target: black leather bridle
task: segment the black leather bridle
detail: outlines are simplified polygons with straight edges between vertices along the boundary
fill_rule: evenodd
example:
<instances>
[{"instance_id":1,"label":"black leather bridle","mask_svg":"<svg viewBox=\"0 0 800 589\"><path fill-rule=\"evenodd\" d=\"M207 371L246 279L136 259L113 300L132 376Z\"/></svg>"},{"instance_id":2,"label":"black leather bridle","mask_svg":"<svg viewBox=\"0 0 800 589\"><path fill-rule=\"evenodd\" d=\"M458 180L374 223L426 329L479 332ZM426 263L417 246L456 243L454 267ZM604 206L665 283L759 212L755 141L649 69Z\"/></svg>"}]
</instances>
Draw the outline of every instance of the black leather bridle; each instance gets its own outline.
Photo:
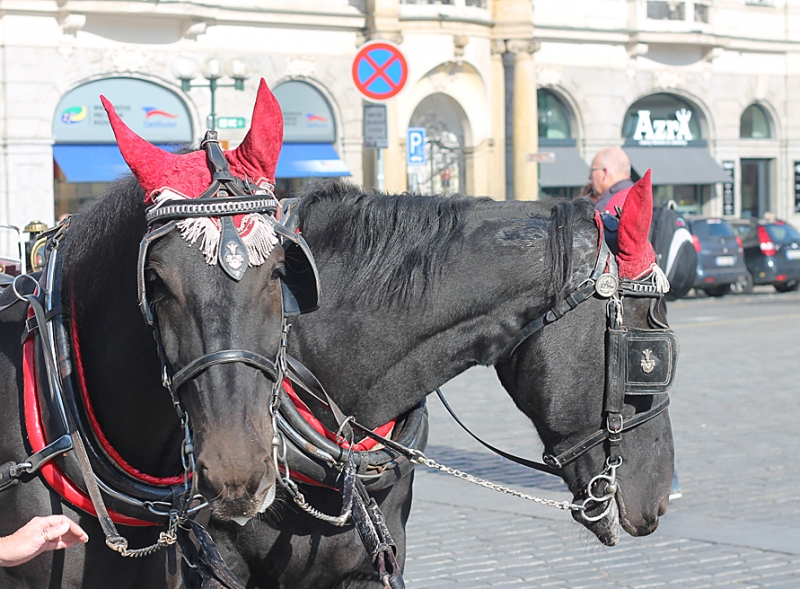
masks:
<instances>
[{"instance_id":1,"label":"black leather bridle","mask_svg":"<svg viewBox=\"0 0 800 589\"><path fill-rule=\"evenodd\" d=\"M506 362L523 342L591 298L607 300L606 348L604 410L605 423L603 428L577 433L558 444L563 450L556 452L554 448L546 448L540 462L516 456L486 442L467 428L441 394L437 391L446 408L463 429L484 446L507 459L533 469L560 476L566 466L599 444L608 441L606 468L589 482L584 506L591 502L608 504L600 515L589 516L584 508L580 514L586 521L597 521L608 513L616 487L615 471L623 463L619 449L623 434L660 415L669 405L668 393L673 383L679 348L677 336L654 312L667 290L658 282L659 270L655 269L642 279L620 279L614 251L616 239L602 239L592 274L561 302L523 327L505 347L496 364ZM623 301L625 297L652 298L648 319L653 329L632 328L623 325ZM624 401L627 395L643 395L664 396L649 408L627 418L623 416ZM617 218L602 215L607 237L610 230L614 234L618 224ZM592 489L597 481L607 482L604 496L597 496Z\"/></svg>"}]
</instances>

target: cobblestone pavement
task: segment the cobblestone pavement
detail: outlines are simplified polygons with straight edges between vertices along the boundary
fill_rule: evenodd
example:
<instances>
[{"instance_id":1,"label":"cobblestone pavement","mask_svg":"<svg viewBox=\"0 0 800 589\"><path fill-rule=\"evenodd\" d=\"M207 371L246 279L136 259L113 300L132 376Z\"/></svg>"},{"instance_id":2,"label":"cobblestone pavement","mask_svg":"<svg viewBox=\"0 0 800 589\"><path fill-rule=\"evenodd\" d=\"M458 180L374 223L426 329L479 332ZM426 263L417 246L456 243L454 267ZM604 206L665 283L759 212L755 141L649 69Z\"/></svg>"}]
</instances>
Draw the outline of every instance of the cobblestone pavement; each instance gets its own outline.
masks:
<instances>
[{"instance_id":1,"label":"cobblestone pavement","mask_svg":"<svg viewBox=\"0 0 800 589\"><path fill-rule=\"evenodd\" d=\"M409 589L509 587L569 589L708 588L800 588L800 399L798 351L800 340L800 293L777 294L769 287L759 287L754 295L686 299L670 304L670 322L681 340L681 356L670 409L675 438L676 462L684 497L672 502L656 533L643 539L623 535L617 547L605 548L566 513L487 490L419 466L415 486L415 499L408 528L409 542L406 579ZM464 421L496 445L527 456L539 457L541 451L532 428L501 388L492 369L474 368L446 385L443 390ZM570 499L564 484L554 477L529 471L486 451L458 428L435 397L430 397L431 427L429 457L528 493L559 500Z\"/></svg>"}]
</instances>

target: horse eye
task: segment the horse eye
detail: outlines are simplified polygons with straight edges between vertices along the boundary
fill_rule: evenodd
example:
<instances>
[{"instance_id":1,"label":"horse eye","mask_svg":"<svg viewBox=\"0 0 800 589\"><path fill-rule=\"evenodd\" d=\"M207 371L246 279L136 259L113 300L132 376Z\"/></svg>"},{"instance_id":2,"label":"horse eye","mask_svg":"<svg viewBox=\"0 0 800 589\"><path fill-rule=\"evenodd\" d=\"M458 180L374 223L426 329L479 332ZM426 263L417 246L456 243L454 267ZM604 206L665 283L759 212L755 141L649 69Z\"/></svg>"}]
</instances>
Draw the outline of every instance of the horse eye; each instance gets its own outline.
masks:
<instances>
[{"instance_id":1,"label":"horse eye","mask_svg":"<svg viewBox=\"0 0 800 589\"><path fill-rule=\"evenodd\" d=\"M271 275L270 280L275 280L286 277L286 269L284 264L280 264L274 268Z\"/></svg>"},{"instance_id":2,"label":"horse eye","mask_svg":"<svg viewBox=\"0 0 800 589\"><path fill-rule=\"evenodd\" d=\"M151 267L147 267L145 270L145 276L146 282L150 285L163 285L163 280L156 270Z\"/></svg>"}]
</instances>

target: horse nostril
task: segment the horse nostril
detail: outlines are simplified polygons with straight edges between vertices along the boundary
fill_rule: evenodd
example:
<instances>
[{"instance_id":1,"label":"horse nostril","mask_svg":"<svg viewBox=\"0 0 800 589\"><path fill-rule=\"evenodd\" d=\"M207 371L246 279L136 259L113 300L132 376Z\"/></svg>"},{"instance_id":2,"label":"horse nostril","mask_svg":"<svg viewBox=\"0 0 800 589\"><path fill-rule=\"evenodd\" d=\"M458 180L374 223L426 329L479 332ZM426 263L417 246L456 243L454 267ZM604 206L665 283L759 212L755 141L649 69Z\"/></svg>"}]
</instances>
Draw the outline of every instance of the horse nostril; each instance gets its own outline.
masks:
<instances>
[{"instance_id":1,"label":"horse nostril","mask_svg":"<svg viewBox=\"0 0 800 589\"><path fill-rule=\"evenodd\" d=\"M209 479L209 471L206 465L201 462L197 462L194 476L196 480L197 489L202 495L208 499L213 498L217 493L213 488Z\"/></svg>"}]
</instances>

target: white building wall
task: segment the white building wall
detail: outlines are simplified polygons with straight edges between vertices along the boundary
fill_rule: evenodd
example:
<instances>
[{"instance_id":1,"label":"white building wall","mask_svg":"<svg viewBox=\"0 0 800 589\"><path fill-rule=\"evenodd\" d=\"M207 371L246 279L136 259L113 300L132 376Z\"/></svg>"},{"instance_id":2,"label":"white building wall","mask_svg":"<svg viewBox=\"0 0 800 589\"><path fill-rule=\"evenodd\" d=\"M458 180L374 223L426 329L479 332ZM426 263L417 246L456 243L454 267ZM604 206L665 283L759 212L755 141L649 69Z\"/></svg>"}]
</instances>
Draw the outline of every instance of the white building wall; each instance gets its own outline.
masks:
<instances>
[{"instance_id":1,"label":"white building wall","mask_svg":"<svg viewBox=\"0 0 800 589\"><path fill-rule=\"evenodd\" d=\"M707 122L703 134L716 161L750 158L774 158L771 196L773 212L800 226L800 214L794 214L794 161L800 161L800 0L773 0L769 6L753 6L739 0L686 0L686 19L682 21L647 19L647 0L534 0L534 22L541 49L536 55L538 84L565 94L580 123L579 148L587 162L603 147L622 144L621 128L626 110L635 101L654 92L669 92L687 98L701 109ZM773 137L768 140L739 139L740 118L746 107L757 102L773 117ZM710 6L709 24L693 21L695 3ZM703 211L708 214L723 214L719 195ZM740 213L740 169L736 170L736 214Z\"/></svg>"}]
</instances>

